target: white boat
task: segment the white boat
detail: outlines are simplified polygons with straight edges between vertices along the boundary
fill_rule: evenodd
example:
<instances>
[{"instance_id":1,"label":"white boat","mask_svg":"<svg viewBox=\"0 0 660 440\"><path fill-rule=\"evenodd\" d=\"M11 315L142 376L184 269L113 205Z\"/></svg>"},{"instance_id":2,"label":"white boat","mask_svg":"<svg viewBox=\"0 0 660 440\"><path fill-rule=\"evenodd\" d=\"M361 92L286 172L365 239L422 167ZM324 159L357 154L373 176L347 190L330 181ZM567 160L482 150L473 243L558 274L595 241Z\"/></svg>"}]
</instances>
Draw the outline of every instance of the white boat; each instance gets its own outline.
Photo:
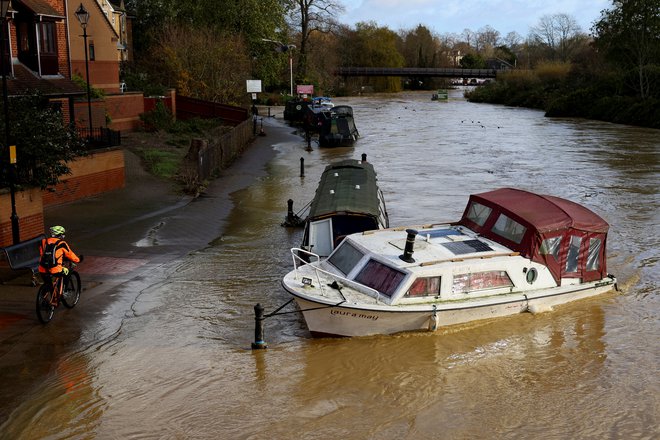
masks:
<instances>
[{"instance_id":1,"label":"white boat","mask_svg":"<svg viewBox=\"0 0 660 440\"><path fill-rule=\"evenodd\" d=\"M310 332L315 336L360 336L436 329L440 327L531 311L546 311L557 305L607 292L616 286L616 278L606 271L606 239L609 226L602 218L583 206L561 198L505 188L471 196L459 222L369 231L348 235L326 260L308 251L309 265L300 256L304 249L291 249L295 268L284 277L283 286L295 299L303 314Z\"/></svg>"}]
</instances>

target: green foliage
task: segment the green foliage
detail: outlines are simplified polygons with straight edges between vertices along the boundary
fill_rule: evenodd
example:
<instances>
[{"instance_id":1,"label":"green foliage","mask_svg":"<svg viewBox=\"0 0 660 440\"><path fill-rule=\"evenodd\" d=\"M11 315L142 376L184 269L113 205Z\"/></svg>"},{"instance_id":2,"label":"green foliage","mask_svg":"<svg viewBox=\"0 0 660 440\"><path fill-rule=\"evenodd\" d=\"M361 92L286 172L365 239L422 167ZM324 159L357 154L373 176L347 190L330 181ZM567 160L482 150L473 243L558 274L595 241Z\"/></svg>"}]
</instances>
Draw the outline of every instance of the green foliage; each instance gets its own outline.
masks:
<instances>
[{"instance_id":1,"label":"green foliage","mask_svg":"<svg viewBox=\"0 0 660 440\"><path fill-rule=\"evenodd\" d=\"M144 124L146 131L167 130L174 124L174 118L170 110L164 105L162 101L158 101L153 110L141 114L140 119Z\"/></svg>"},{"instance_id":2,"label":"green foliage","mask_svg":"<svg viewBox=\"0 0 660 440\"><path fill-rule=\"evenodd\" d=\"M137 149L135 152L141 157L148 171L155 176L166 179L171 179L175 177L179 169L183 155L183 152L177 153L177 151L156 149Z\"/></svg>"},{"instance_id":3,"label":"green foliage","mask_svg":"<svg viewBox=\"0 0 660 440\"><path fill-rule=\"evenodd\" d=\"M85 154L85 143L74 130L64 123L62 113L48 106L47 100L36 94L10 99L9 118L11 138L17 147L17 184L27 186L34 186L44 188L59 182L60 177L69 173L70 169L67 164L79 156ZM7 186L7 176L3 175L0 179L0 187ZM4 119L0 123L0 132L5 133Z\"/></svg>"},{"instance_id":4,"label":"green foliage","mask_svg":"<svg viewBox=\"0 0 660 440\"><path fill-rule=\"evenodd\" d=\"M79 75L73 74L71 78L74 83L84 90L87 90L87 82ZM91 98L96 99L101 99L105 97L105 93L101 89L97 89L91 86L90 87L90 94Z\"/></svg>"},{"instance_id":5,"label":"green foliage","mask_svg":"<svg viewBox=\"0 0 660 440\"><path fill-rule=\"evenodd\" d=\"M596 36L595 43L597 48L604 53L606 57L611 63L611 68L625 71L636 70L635 80L629 84L642 99L652 97L660 84L654 74L649 75L660 63L660 0L621 0L613 2L613 9L602 11L602 18L594 26L592 30Z\"/></svg>"},{"instance_id":6,"label":"green foliage","mask_svg":"<svg viewBox=\"0 0 660 440\"><path fill-rule=\"evenodd\" d=\"M460 60L461 67L468 69L481 69L486 68L486 63L484 59L481 55L468 53Z\"/></svg>"}]
</instances>

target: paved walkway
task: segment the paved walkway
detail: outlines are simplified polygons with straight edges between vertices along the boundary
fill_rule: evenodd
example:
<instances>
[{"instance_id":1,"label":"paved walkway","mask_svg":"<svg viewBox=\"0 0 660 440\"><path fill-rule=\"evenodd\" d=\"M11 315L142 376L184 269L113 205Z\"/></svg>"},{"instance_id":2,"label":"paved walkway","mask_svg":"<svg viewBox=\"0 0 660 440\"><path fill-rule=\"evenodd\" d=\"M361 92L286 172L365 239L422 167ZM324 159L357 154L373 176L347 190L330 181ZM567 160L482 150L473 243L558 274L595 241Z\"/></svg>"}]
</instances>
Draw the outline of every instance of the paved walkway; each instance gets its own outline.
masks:
<instances>
[{"instance_id":1,"label":"paved walkway","mask_svg":"<svg viewBox=\"0 0 660 440\"><path fill-rule=\"evenodd\" d=\"M300 141L299 137L291 134L291 129L279 120L264 118L264 136L259 136L237 161L210 184L205 193L196 199L177 193L172 183L155 178L144 171L137 156L125 149L126 175L125 188L56 207L49 208L44 212L46 225L61 224L67 229L67 240L76 252L85 256L84 262L78 267L86 289L106 290L137 276L143 271L206 246L212 241L222 235L224 223L232 208L231 193L248 186L265 173L264 167L275 154L274 144L287 141ZM31 285L29 272L18 273L0 268L0 340L4 340L1 331L13 323L26 319L37 324L34 308L35 287Z\"/></svg>"}]
</instances>

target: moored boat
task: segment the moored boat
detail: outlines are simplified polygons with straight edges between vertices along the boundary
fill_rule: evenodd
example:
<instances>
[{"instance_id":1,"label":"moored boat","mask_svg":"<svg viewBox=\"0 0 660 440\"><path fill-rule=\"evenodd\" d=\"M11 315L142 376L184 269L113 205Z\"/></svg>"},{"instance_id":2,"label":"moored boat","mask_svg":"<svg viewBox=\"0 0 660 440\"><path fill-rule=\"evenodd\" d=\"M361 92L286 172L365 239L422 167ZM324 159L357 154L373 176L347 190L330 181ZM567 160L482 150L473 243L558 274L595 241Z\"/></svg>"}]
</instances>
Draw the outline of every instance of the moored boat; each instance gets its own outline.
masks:
<instances>
[{"instance_id":1,"label":"moored boat","mask_svg":"<svg viewBox=\"0 0 660 440\"><path fill-rule=\"evenodd\" d=\"M377 184L377 176L372 164L362 160L347 159L328 165L322 174L306 219L302 247L306 251L321 256L328 256L343 238L348 235L369 230L386 228L390 225L383 195Z\"/></svg>"},{"instance_id":2,"label":"moored boat","mask_svg":"<svg viewBox=\"0 0 660 440\"><path fill-rule=\"evenodd\" d=\"M331 147L352 146L359 136L359 133L355 125L352 106L340 105L320 113L318 118L319 144L320 147Z\"/></svg>"},{"instance_id":3,"label":"moored boat","mask_svg":"<svg viewBox=\"0 0 660 440\"><path fill-rule=\"evenodd\" d=\"M471 195L460 222L424 225L413 228L393 228L350 235L325 259L308 251L310 263L306 265L299 255L301 249L291 249L295 268L284 277L283 286L295 298L313 335L357 336L437 329L439 327L530 311L548 310L557 305L603 293L616 287L616 278L606 270L606 240L609 226L602 218L585 207L565 199L508 188Z\"/></svg>"}]
</instances>

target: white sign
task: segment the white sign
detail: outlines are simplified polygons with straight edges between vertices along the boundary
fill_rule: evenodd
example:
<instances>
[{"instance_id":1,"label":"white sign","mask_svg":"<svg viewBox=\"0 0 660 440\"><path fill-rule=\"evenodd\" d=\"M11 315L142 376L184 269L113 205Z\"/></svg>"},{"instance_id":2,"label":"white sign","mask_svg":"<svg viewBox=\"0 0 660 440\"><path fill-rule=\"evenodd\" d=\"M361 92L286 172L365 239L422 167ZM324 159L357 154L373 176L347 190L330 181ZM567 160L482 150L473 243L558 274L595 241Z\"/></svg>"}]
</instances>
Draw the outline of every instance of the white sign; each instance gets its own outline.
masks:
<instances>
[{"instance_id":1,"label":"white sign","mask_svg":"<svg viewBox=\"0 0 660 440\"><path fill-rule=\"evenodd\" d=\"M261 93L262 89L261 80L248 80L246 81L247 89L247 93Z\"/></svg>"}]
</instances>

